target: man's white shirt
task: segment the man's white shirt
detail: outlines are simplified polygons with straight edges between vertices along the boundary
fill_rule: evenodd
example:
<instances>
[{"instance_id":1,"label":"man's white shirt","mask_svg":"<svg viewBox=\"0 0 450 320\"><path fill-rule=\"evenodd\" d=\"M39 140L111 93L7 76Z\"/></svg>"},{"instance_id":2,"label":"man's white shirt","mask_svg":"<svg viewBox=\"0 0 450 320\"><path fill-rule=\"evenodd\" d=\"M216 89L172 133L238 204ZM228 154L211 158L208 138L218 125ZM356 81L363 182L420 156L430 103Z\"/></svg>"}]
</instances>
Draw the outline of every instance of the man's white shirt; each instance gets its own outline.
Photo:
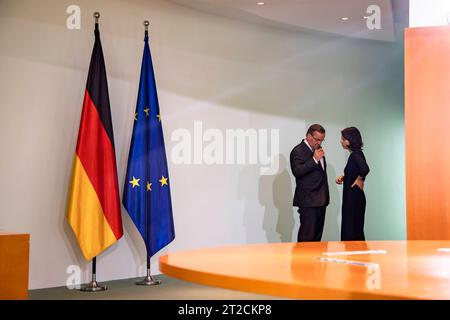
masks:
<instances>
[{"instance_id":1,"label":"man's white shirt","mask_svg":"<svg viewBox=\"0 0 450 320\"><path fill-rule=\"evenodd\" d=\"M306 139L304 139L305 144L307 145L310 150L314 153L314 151L308 143ZM324 161L323 156L320 160L321 166L324 171ZM313 156L313 159L316 163L317 165L318 162Z\"/></svg>"}]
</instances>

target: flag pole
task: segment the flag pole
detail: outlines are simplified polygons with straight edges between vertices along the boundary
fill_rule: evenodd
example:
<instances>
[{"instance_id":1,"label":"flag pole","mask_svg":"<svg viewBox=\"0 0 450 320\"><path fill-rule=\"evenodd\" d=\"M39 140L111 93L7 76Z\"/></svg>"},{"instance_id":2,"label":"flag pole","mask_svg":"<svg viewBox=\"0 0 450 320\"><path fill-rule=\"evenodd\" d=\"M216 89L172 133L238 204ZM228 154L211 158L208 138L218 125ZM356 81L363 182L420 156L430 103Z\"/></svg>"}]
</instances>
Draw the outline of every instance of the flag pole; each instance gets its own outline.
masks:
<instances>
[{"instance_id":1,"label":"flag pole","mask_svg":"<svg viewBox=\"0 0 450 320\"><path fill-rule=\"evenodd\" d=\"M151 275L150 264L150 257L147 253L147 274L145 278L143 280L136 282L136 285L153 286L161 284L161 281L159 280L153 279ZM143 23L143 24L145 28L145 36L148 36L148 30L149 22L150 21L146 20Z\"/></svg>"},{"instance_id":2,"label":"flag pole","mask_svg":"<svg viewBox=\"0 0 450 320\"><path fill-rule=\"evenodd\" d=\"M160 280L156 280L152 278L150 270L150 256L147 255L147 274L145 278L143 280L136 282L136 285L151 286L153 286L161 284L161 282Z\"/></svg>"},{"instance_id":3,"label":"flag pole","mask_svg":"<svg viewBox=\"0 0 450 320\"><path fill-rule=\"evenodd\" d=\"M92 292L103 291L107 290L107 287L102 285L98 284L96 280L96 257L94 257L92 261L92 279L90 283L85 287L81 288L80 291L87 292Z\"/></svg>"},{"instance_id":4,"label":"flag pole","mask_svg":"<svg viewBox=\"0 0 450 320\"><path fill-rule=\"evenodd\" d=\"M94 292L103 291L107 290L107 287L102 285L98 284L96 280L96 257L94 257L92 261L92 277L91 282L87 284L88 285L80 289L80 291L87 292ZM98 21L100 17L100 13L98 12L94 12L93 16L95 20L95 28L97 31L98 27Z\"/></svg>"},{"instance_id":5,"label":"flag pole","mask_svg":"<svg viewBox=\"0 0 450 320\"><path fill-rule=\"evenodd\" d=\"M95 24L98 24L98 21L100 17L100 13L98 12L94 12L93 17L94 15L95 20Z\"/></svg>"},{"instance_id":6,"label":"flag pole","mask_svg":"<svg viewBox=\"0 0 450 320\"><path fill-rule=\"evenodd\" d=\"M145 28L145 33L146 37L148 35L148 31L149 21L147 20L146 19L143 23L143 24Z\"/></svg>"}]
</instances>

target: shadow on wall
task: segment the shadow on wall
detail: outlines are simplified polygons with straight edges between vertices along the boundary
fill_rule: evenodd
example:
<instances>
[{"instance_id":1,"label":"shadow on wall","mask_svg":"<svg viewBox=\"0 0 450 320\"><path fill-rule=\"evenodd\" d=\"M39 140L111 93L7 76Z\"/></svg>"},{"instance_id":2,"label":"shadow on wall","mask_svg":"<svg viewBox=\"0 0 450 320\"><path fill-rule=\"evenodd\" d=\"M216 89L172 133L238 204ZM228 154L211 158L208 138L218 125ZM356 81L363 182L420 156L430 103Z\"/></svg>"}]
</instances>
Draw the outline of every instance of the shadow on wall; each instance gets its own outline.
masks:
<instances>
[{"instance_id":1,"label":"shadow on wall","mask_svg":"<svg viewBox=\"0 0 450 320\"><path fill-rule=\"evenodd\" d=\"M277 173L272 175L261 175L259 166L255 165L248 165L241 173L239 177L239 199L244 200L243 217L243 226L245 231L247 243L257 243L266 242L265 239L270 243L285 242L292 242L292 234L295 223L292 204L293 196L292 186L289 168L285 156L279 153L279 167Z\"/></svg>"},{"instance_id":2,"label":"shadow on wall","mask_svg":"<svg viewBox=\"0 0 450 320\"><path fill-rule=\"evenodd\" d=\"M295 223L292 204L293 198L293 193L289 167L285 156L279 153L279 171L274 175L261 175L259 181L259 202L264 208L264 214L262 226L268 242L293 242L293 231Z\"/></svg>"},{"instance_id":3,"label":"shadow on wall","mask_svg":"<svg viewBox=\"0 0 450 320\"><path fill-rule=\"evenodd\" d=\"M337 106L330 112L322 114L323 121L332 121L348 108L349 100L355 106L365 102L359 91L369 90L373 84L401 80L403 76L391 77L394 70L402 71L403 51L402 40L395 43L348 38L324 33L299 32L228 19L198 11L165 1L126 0L112 2L117 6L122 2L126 3L126 10L111 10L115 6L104 3L97 9L106 11L102 20L101 30L109 79L137 86L139 64L142 52L142 24L136 22L149 18L154 26L150 44L159 90L186 97L195 102L187 107L193 110L202 108L206 102L252 112L304 119L313 119L317 116L316 111L326 105ZM86 26L75 32L62 27L61 13L67 8L59 2L46 0L38 5L49 8L44 15L33 15L28 3L18 4L14 12L17 21L26 21L13 26L16 34L27 45L5 46L0 53L4 56L73 70L86 74L89 66L88 56L92 48L92 20L86 20ZM38 42L32 40L40 37L41 28L29 28L29 23L52 26L45 31L50 35ZM60 43L60 50L46 51L41 48L53 48L55 39ZM94 10L89 2L83 0L83 10ZM81 58L73 52L84 52ZM73 81L80 81L77 74ZM281 96L283 108L279 108ZM131 104L136 104L133 98Z\"/></svg>"},{"instance_id":4,"label":"shadow on wall","mask_svg":"<svg viewBox=\"0 0 450 320\"><path fill-rule=\"evenodd\" d=\"M295 218L297 209L292 206L294 190L291 182L293 178L290 169L290 165L284 155L279 154L279 171L274 175L261 175L259 181L259 202L264 208L264 214L262 224L266 239L269 243L278 242L295 242L297 237L298 230L294 230L295 226ZM340 240L341 203L341 195L335 182L336 172L333 166L328 163L327 170L330 193L330 203L327 209L323 236L322 241L336 241ZM246 211L246 216L254 213Z\"/></svg>"},{"instance_id":5,"label":"shadow on wall","mask_svg":"<svg viewBox=\"0 0 450 320\"><path fill-rule=\"evenodd\" d=\"M257 193L256 182L259 175L259 167L256 165L248 165L239 173L238 192L238 199L243 201L242 215L243 219L243 225L246 237L246 243L257 243L261 242L261 235L254 232L259 232L260 228L254 227L261 225L261 213L260 208L257 204Z\"/></svg>"},{"instance_id":6,"label":"shadow on wall","mask_svg":"<svg viewBox=\"0 0 450 320\"><path fill-rule=\"evenodd\" d=\"M223 31L220 27L223 20L217 19L215 24L211 24L210 31L202 37L198 37L188 43L181 41L168 41L158 46L153 46L155 61L165 71L158 74L160 89L187 97L196 102L186 106L197 113L208 104L220 105L242 110L300 119L317 119L317 110L321 110L325 106L336 106L321 115L322 122L334 122L341 119L350 106L364 104L364 91L373 89L373 85L391 79L393 70L401 69L403 52L401 43L387 43L326 35L311 34L307 32L295 33L248 24L246 34L236 30L232 26ZM179 30L185 39L192 39L192 25L187 21L183 21L187 26ZM216 28L228 36L218 37L211 30ZM169 53L165 55L159 54L159 50ZM192 74L196 74L196 81L192 81ZM242 38L236 40L236 34L240 34ZM208 42L208 49L205 48L204 42ZM269 42L271 50L266 50ZM217 61L223 62L218 66Z\"/></svg>"}]
</instances>

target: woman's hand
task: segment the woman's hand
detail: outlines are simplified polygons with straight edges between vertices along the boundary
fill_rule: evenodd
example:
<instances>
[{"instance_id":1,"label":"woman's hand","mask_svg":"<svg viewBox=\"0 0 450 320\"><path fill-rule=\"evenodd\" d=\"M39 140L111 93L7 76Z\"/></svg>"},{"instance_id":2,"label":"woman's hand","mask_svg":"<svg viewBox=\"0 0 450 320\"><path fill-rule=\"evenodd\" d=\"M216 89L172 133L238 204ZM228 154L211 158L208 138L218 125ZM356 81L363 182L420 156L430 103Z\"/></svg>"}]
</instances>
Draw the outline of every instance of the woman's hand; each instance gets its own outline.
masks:
<instances>
[{"instance_id":1,"label":"woman's hand","mask_svg":"<svg viewBox=\"0 0 450 320\"><path fill-rule=\"evenodd\" d=\"M336 184L342 184L344 179L344 176L340 175L342 176L338 176L335 181L336 181Z\"/></svg>"},{"instance_id":2,"label":"woman's hand","mask_svg":"<svg viewBox=\"0 0 450 320\"><path fill-rule=\"evenodd\" d=\"M352 185L351 187L353 188L355 185L362 190L364 190L364 180L360 177L358 177Z\"/></svg>"}]
</instances>

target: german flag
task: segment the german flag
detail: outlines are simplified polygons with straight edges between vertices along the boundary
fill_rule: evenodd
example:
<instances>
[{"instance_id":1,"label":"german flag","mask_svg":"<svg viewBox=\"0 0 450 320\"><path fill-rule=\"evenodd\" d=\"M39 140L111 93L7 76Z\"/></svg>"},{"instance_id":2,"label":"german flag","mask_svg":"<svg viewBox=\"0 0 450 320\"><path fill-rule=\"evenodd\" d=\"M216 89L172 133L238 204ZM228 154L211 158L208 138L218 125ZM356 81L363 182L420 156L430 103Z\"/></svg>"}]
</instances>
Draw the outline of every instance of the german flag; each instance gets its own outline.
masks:
<instances>
[{"instance_id":1,"label":"german flag","mask_svg":"<svg viewBox=\"0 0 450 320\"><path fill-rule=\"evenodd\" d=\"M114 140L108 90L105 65L97 22L95 28L95 42L91 58L84 100L72 173L72 179L68 197L67 216L68 221L74 232L85 259L89 261L117 241L123 234L115 154Z\"/></svg>"}]
</instances>

